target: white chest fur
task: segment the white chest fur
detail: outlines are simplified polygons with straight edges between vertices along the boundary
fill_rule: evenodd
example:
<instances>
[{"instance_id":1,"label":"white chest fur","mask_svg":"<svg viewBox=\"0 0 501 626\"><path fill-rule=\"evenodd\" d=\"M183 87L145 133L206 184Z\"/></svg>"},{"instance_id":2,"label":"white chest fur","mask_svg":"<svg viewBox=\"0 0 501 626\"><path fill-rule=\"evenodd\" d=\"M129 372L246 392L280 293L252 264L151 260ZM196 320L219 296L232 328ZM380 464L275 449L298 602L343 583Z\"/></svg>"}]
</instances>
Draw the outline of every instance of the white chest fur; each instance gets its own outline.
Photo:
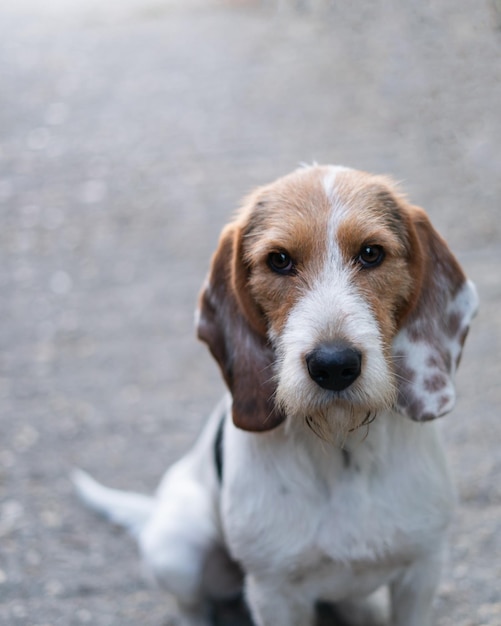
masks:
<instances>
[{"instance_id":1,"label":"white chest fur","mask_svg":"<svg viewBox=\"0 0 501 626\"><path fill-rule=\"evenodd\" d=\"M380 414L367 433L363 428L350 436L342 449L323 442L305 427L290 433L284 426L264 434L254 434L238 430L228 421L225 434L225 462L222 501L225 538L233 555L249 573L262 576L275 571L291 581L315 579L315 589L321 579L326 588L322 595L337 600L349 591L369 592L394 570L406 565L441 537L449 522L454 502L454 495L435 424L417 424L397 414Z\"/></svg>"}]
</instances>

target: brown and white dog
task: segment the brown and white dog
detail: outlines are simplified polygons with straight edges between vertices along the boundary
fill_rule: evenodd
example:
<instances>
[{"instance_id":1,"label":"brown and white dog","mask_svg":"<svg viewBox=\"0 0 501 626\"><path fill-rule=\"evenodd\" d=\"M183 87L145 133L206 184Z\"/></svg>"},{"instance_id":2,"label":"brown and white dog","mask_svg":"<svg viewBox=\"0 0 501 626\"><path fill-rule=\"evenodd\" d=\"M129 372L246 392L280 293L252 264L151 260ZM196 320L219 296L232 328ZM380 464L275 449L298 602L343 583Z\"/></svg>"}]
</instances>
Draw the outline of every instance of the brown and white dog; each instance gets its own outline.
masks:
<instances>
[{"instance_id":1,"label":"brown and white dog","mask_svg":"<svg viewBox=\"0 0 501 626\"><path fill-rule=\"evenodd\" d=\"M435 232L424 211L409 204L389 179L342 167L306 167L255 191L222 234L199 304L198 332L220 366L231 395L216 409L193 450L168 470L154 498L107 489L80 471L74 476L80 494L90 506L127 527L137 536L144 562L157 581L177 597L184 624L208 624L207 602L211 595L232 594L241 583L252 616L257 626L311 626L314 622L314 606L319 599L337 603L355 617L352 601L364 598L382 586L389 586L393 626L428 626L439 575L445 534L454 507L454 494L434 419L450 411L455 400L454 377L469 324L477 309L477 294L442 238Z\"/></svg>"}]
</instances>

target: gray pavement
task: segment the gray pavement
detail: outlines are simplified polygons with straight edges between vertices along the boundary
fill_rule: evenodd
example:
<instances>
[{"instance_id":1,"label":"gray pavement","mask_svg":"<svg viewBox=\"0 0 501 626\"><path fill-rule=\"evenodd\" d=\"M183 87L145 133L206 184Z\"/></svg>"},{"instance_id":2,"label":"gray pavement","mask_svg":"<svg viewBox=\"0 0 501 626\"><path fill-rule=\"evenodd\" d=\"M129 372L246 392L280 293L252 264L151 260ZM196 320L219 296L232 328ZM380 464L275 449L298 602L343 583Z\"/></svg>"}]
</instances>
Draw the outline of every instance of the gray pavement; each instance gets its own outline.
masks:
<instances>
[{"instance_id":1,"label":"gray pavement","mask_svg":"<svg viewBox=\"0 0 501 626\"><path fill-rule=\"evenodd\" d=\"M469 339L458 380L459 399L455 412L443 420L444 438L461 497L437 605L438 626L499 626L501 619L501 425L500 413L501 259L501 17L497 0L442 0L436 3L389 0L346 2L204 2L161 0L51 0L0 1L0 350L0 623L11 625L171 625L173 603L163 594L144 584L134 544L123 532L98 521L75 501L67 476L73 466L83 467L108 484L151 492L166 467L188 447L222 388L217 368L194 336L192 310L220 229L245 192L307 161L339 163L393 175L429 213L479 287L482 307Z\"/></svg>"}]
</instances>

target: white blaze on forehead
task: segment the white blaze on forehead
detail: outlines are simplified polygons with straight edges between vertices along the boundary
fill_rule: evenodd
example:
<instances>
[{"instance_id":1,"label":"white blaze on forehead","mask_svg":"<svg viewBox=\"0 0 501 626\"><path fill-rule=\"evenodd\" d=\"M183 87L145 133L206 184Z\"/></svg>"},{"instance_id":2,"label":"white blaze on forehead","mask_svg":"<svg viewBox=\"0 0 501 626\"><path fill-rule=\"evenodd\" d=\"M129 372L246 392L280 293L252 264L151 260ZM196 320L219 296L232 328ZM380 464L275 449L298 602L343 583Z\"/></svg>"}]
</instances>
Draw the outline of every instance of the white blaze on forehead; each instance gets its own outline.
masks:
<instances>
[{"instance_id":1,"label":"white blaze on forehead","mask_svg":"<svg viewBox=\"0 0 501 626\"><path fill-rule=\"evenodd\" d=\"M352 171L352 169L344 166L328 166L327 171L323 179L323 185L325 193L328 199L332 201L335 190L336 179L339 173Z\"/></svg>"},{"instance_id":2,"label":"white blaze on forehead","mask_svg":"<svg viewBox=\"0 0 501 626\"><path fill-rule=\"evenodd\" d=\"M341 256L339 248L336 242L338 229L341 223L348 213L347 208L342 204L336 191L336 184L339 179L339 175L343 173L352 171L351 169L343 166L330 166L323 179L323 188L331 206L331 212L328 225L327 234L327 248L329 255L330 261L339 264L341 263Z\"/></svg>"}]
</instances>

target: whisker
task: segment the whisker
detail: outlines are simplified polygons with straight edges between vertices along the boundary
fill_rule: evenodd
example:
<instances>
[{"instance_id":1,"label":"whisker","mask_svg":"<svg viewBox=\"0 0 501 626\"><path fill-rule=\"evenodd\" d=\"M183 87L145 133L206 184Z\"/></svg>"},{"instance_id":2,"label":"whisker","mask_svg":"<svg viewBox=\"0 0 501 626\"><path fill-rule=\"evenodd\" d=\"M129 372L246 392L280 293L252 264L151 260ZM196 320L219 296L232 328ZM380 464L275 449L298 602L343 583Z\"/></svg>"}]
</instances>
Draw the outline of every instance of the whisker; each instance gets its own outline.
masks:
<instances>
[{"instance_id":1,"label":"whisker","mask_svg":"<svg viewBox=\"0 0 501 626\"><path fill-rule=\"evenodd\" d=\"M368 437L370 426L375 420L377 416L377 411L373 412L369 410L366 415L363 421L359 424L348 431L353 432L359 429L364 426L367 426L366 432L363 438L364 441Z\"/></svg>"},{"instance_id":2,"label":"whisker","mask_svg":"<svg viewBox=\"0 0 501 626\"><path fill-rule=\"evenodd\" d=\"M394 373L394 377L399 381L411 384L413 381L400 374Z\"/></svg>"},{"instance_id":3,"label":"whisker","mask_svg":"<svg viewBox=\"0 0 501 626\"><path fill-rule=\"evenodd\" d=\"M322 441L329 443L329 440L325 434L323 433L321 428L314 419L307 415L305 418L305 422L312 432Z\"/></svg>"}]
</instances>

